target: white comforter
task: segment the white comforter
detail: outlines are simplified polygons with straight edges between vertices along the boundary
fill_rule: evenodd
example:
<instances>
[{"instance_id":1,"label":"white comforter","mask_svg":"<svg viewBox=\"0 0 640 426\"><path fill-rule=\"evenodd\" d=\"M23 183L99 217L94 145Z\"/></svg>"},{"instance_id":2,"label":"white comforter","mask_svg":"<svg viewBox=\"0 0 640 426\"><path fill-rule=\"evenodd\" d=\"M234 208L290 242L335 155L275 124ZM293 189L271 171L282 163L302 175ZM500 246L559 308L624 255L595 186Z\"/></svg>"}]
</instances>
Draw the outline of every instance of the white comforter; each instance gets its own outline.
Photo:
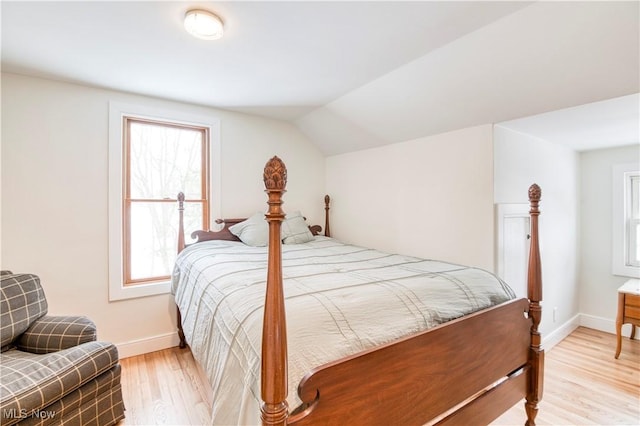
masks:
<instances>
[{"instance_id":1,"label":"white comforter","mask_svg":"<svg viewBox=\"0 0 640 426\"><path fill-rule=\"evenodd\" d=\"M283 271L289 354L289 406L294 409L300 402L295 389L306 372L323 364L431 327L441 323L514 298L514 293L504 282L486 271L442 262L386 253L345 244L327 237L318 237L312 242L295 245L283 245ZM207 373L214 395L213 424L260 424L260 363L262 323L266 278L267 249L247 246L239 242L211 241L190 246L178 256L172 280L172 291L182 314L183 329L194 356Z\"/></svg>"}]
</instances>

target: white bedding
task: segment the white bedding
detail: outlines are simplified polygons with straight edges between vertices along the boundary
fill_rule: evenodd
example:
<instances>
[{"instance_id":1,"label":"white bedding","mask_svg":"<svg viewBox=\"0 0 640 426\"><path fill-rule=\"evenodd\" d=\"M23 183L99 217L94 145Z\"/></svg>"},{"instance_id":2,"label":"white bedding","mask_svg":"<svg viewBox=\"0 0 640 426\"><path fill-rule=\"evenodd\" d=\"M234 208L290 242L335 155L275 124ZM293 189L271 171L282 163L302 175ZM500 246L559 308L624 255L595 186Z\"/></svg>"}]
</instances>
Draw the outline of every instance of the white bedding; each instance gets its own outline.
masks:
<instances>
[{"instance_id":1,"label":"white bedding","mask_svg":"<svg viewBox=\"0 0 640 426\"><path fill-rule=\"evenodd\" d=\"M514 293L504 282L488 272L479 269L407 256L394 255L350 245L325 237L316 237L313 242L282 246L284 287L287 322L289 365L289 408L295 408L300 402L296 392L298 383L308 371L323 364L428 328L444 322L514 298ZM215 397L212 412L214 425L260 424L260 361L262 321L266 279L267 247L250 247L238 242L210 241L190 246L178 256L172 279L172 291L182 314L183 329L194 356L207 373Z\"/></svg>"}]
</instances>

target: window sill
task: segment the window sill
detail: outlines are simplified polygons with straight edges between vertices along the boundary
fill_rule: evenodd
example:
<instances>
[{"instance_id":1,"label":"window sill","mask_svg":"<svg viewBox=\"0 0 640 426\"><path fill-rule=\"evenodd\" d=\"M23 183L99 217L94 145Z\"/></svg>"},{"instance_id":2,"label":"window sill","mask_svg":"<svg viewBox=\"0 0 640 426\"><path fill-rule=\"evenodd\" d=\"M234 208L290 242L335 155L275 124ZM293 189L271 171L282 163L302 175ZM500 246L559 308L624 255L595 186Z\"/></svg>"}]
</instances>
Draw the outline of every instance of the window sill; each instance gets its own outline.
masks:
<instances>
[{"instance_id":1,"label":"window sill","mask_svg":"<svg viewBox=\"0 0 640 426\"><path fill-rule=\"evenodd\" d=\"M109 294L109 301L116 301L137 298L170 293L170 281L164 281L160 282L156 282L147 284L141 284L130 286L124 286L120 283L110 283Z\"/></svg>"},{"instance_id":2,"label":"window sill","mask_svg":"<svg viewBox=\"0 0 640 426\"><path fill-rule=\"evenodd\" d=\"M627 266L619 265L614 265L613 269L612 274L616 276L620 276L632 278L640 278L640 268L636 267Z\"/></svg>"}]
</instances>

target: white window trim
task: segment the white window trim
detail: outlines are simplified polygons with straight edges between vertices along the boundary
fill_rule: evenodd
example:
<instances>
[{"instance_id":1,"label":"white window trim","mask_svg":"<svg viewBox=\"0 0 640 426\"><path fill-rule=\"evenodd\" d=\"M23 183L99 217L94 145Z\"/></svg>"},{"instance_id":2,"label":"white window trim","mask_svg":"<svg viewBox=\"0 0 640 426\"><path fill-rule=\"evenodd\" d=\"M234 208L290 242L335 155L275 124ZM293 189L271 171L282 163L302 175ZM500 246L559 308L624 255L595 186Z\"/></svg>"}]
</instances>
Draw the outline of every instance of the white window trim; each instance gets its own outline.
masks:
<instances>
[{"instance_id":1,"label":"white window trim","mask_svg":"<svg viewBox=\"0 0 640 426\"><path fill-rule=\"evenodd\" d=\"M612 274L616 275L635 278L640 278L640 267L627 266L627 244L625 244L627 229L625 221L626 217L627 207L625 203L625 191L627 191L627 186L626 177L629 173L640 169L640 161L634 163L630 163L615 165L613 167L612 184L613 205L612 218L613 227L612 234Z\"/></svg>"},{"instance_id":2,"label":"white window trim","mask_svg":"<svg viewBox=\"0 0 640 426\"><path fill-rule=\"evenodd\" d=\"M220 121L216 118L205 117L182 111L161 109L151 106L126 104L117 102L109 102L109 200L108 204L109 226L109 300L114 301L170 293L170 282L168 281L130 286L123 286L123 269L122 236L123 232L122 211L122 192L123 188L122 175L123 148L122 143L123 127L123 117L127 116L208 127L210 136L210 192L209 196L210 204L210 224L220 213L220 173L221 169L220 154Z\"/></svg>"}]
</instances>

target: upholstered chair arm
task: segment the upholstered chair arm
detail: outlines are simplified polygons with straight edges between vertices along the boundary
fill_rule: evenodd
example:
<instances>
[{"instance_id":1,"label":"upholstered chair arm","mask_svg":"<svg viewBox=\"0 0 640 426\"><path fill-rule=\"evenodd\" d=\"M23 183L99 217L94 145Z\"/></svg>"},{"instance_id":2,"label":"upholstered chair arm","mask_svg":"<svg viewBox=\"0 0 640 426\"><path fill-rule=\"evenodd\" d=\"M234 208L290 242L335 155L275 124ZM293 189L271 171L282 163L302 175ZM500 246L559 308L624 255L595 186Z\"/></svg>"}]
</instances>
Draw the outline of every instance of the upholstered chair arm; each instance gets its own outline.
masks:
<instances>
[{"instance_id":1,"label":"upholstered chair arm","mask_svg":"<svg viewBox=\"0 0 640 426\"><path fill-rule=\"evenodd\" d=\"M95 325L90 319L80 316L44 316L33 323L20 337L16 342L16 346L23 351L39 354L54 352L96 340L97 334Z\"/></svg>"}]
</instances>

